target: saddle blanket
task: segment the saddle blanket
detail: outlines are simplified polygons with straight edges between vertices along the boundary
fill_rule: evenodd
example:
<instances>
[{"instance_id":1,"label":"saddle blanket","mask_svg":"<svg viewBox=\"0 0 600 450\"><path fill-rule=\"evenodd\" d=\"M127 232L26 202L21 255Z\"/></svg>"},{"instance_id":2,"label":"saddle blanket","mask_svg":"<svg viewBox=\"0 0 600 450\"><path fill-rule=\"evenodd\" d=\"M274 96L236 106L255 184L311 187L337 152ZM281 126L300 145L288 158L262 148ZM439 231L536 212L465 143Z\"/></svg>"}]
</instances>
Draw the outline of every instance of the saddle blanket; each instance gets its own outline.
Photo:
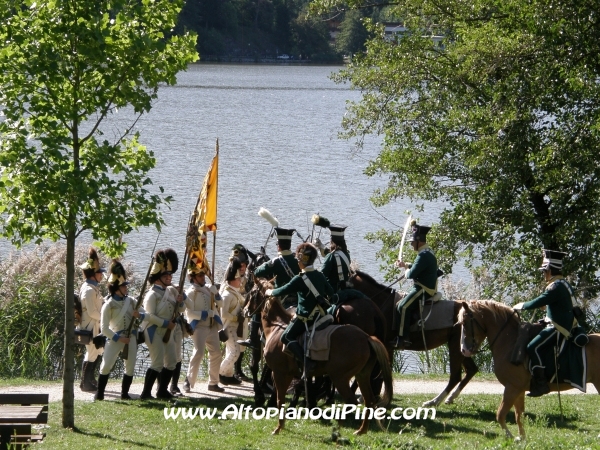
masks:
<instances>
[{"instance_id":1,"label":"saddle blanket","mask_svg":"<svg viewBox=\"0 0 600 450\"><path fill-rule=\"evenodd\" d=\"M455 301L441 300L433 303L426 303L423 308L423 320L425 320L424 330L435 330L454 327L454 311ZM411 317L411 324L410 331L413 332L420 331L419 321L420 317L418 308L416 314Z\"/></svg>"},{"instance_id":2,"label":"saddle blanket","mask_svg":"<svg viewBox=\"0 0 600 450\"><path fill-rule=\"evenodd\" d=\"M321 330L315 331L309 350L309 358L315 361L325 361L329 360L330 344L330 340L331 336L336 330L346 325L330 325ZM304 333L296 339L304 349Z\"/></svg>"}]
</instances>

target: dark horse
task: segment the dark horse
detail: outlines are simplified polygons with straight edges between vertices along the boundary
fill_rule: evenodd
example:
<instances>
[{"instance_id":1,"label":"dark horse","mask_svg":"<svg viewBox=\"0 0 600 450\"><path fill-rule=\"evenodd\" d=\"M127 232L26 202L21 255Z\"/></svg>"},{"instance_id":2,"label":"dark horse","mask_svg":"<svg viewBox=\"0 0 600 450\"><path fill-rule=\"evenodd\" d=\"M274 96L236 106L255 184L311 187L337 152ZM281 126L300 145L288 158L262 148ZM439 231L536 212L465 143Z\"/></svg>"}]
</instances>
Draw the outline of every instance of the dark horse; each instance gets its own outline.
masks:
<instances>
[{"instance_id":1,"label":"dark horse","mask_svg":"<svg viewBox=\"0 0 600 450\"><path fill-rule=\"evenodd\" d=\"M438 406L443 400L447 405L453 402L471 379L479 370L472 359L463 355L461 351L461 328L458 322L458 314L462 306L462 302L454 302L453 323L452 327L435 330L425 330L425 338L427 349L433 349L445 344L448 344L450 369L450 378L447 386L437 397L424 403L423 406ZM358 271L348 280L353 287L369 297L379 306L386 320L386 335L391 337L393 314L393 309L399 299L396 299L396 291L379 283L366 273ZM405 350L421 351L425 350L421 331L412 332L409 339L413 344ZM393 348L386 345L391 362L393 356ZM461 366L465 368L465 375L462 379Z\"/></svg>"},{"instance_id":2,"label":"dark horse","mask_svg":"<svg viewBox=\"0 0 600 450\"><path fill-rule=\"evenodd\" d=\"M312 375L328 375L346 403L355 404L356 400L349 384L351 378L355 377L361 390L366 408L389 404L393 395L393 386L391 370L385 347L376 337L371 336L354 326L348 325L339 327L330 337L330 352L328 361L316 361ZM266 339L264 354L267 364L272 368L277 396L277 407L281 409L285 401L286 392L293 378L300 373L299 369L294 357L283 352L283 345L280 339L281 334L291 320L291 316L282 306L278 299L273 297L265 298L260 279L249 295L249 308L255 310L261 308L261 319ZM376 362L380 365L384 380L385 393L379 405L375 405L375 398L370 385L370 375ZM361 426L354 434L362 434L367 432L369 425L368 414L365 414ZM280 416L278 425L272 434L278 434L284 427L285 419Z\"/></svg>"},{"instance_id":3,"label":"dark horse","mask_svg":"<svg viewBox=\"0 0 600 450\"><path fill-rule=\"evenodd\" d=\"M271 371L267 364L264 365L262 374L259 380L258 376L260 361L262 357L262 350L260 347L256 349L251 349L251 359L249 367L252 375L255 401L255 406L262 406L265 402L264 388L266 387L266 381L271 378ZM250 263L248 267L248 271L251 275L246 286L246 292L250 292L254 285L254 270L271 259L266 254L264 247L261 247L259 252L257 253L248 252L250 259ZM254 314L255 311L248 307L249 295L246 301L246 309L249 310L250 315Z\"/></svg>"}]
</instances>

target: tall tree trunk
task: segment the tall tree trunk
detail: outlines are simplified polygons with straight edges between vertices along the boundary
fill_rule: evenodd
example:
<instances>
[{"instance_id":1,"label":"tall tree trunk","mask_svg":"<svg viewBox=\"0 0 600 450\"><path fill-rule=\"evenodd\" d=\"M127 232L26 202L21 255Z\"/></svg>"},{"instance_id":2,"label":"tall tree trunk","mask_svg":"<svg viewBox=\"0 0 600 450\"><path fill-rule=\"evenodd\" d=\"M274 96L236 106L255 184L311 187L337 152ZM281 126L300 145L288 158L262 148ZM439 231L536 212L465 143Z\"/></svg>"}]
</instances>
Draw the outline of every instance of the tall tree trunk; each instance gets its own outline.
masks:
<instances>
[{"instance_id":1,"label":"tall tree trunk","mask_svg":"<svg viewBox=\"0 0 600 450\"><path fill-rule=\"evenodd\" d=\"M64 334L65 338L64 345L63 376L63 405L62 424L64 428L74 428L74 305L73 291L74 283L75 245L76 237L75 233L74 220L70 220L67 241L66 274L65 295L65 327Z\"/></svg>"}]
</instances>

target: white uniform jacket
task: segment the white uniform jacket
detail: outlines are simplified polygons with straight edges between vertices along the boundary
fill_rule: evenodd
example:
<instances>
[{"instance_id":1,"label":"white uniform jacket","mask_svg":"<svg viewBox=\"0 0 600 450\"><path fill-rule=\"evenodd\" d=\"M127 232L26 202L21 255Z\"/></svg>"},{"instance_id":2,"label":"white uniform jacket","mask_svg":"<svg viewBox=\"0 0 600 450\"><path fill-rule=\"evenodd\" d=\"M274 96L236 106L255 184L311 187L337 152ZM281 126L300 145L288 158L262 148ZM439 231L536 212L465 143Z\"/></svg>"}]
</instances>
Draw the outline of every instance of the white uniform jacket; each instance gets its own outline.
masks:
<instances>
[{"instance_id":1,"label":"white uniform jacket","mask_svg":"<svg viewBox=\"0 0 600 450\"><path fill-rule=\"evenodd\" d=\"M222 303L222 299L214 287L211 293L211 287L206 285L202 286L194 284L186 290L187 297L185 301L186 311L186 316L187 320L194 330L197 326L212 327L215 323L214 316L219 316ZM203 318L203 312L205 317Z\"/></svg>"},{"instance_id":2,"label":"white uniform jacket","mask_svg":"<svg viewBox=\"0 0 600 450\"><path fill-rule=\"evenodd\" d=\"M178 290L172 286L168 286L165 290L159 286L154 285L152 289L145 295L143 305L145 313L144 321L141 328L148 330L148 335L151 342L154 340L154 335L157 334L162 338L166 332L168 324L173 317L176 307L179 313L183 313L185 309L185 305L182 301L181 306L177 306L177 302Z\"/></svg>"},{"instance_id":3,"label":"white uniform jacket","mask_svg":"<svg viewBox=\"0 0 600 450\"><path fill-rule=\"evenodd\" d=\"M94 336L100 334L100 329L101 311L104 301L96 282L86 280L82 285L80 289L80 299L82 306L82 315L81 322L79 326L79 329L92 330Z\"/></svg>"},{"instance_id":4,"label":"white uniform jacket","mask_svg":"<svg viewBox=\"0 0 600 450\"><path fill-rule=\"evenodd\" d=\"M136 304L136 300L128 296L124 298L113 295L103 306L101 312L101 330L103 335L116 342L121 337L126 337L125 334L133 317L133 311ZM140 307L140 319L143 320L145 316L144 310ZM132 329L132 334L136 331Z\"/></svg>"}]
</instances>

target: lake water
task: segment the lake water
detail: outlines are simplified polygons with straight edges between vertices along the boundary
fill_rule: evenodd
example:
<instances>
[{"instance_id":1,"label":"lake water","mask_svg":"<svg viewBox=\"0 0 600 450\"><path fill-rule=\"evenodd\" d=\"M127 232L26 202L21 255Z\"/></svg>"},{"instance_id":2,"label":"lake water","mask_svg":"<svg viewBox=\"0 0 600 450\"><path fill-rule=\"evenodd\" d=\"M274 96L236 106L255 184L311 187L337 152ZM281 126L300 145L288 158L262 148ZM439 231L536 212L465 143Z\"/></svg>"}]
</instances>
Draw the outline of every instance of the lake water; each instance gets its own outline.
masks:
<instances>
[{"instance_id":1,"label":"lake water","mask_svg":"<svg viewBox=\"0 0 600 450\"><path fill-rule=\"evenodd\" d=\"M170 208L163 211L166 224L159 238L158 247L170 246L183 252L186 225L215 151L215 140L219 138L220 158L216 263L217 273L226 266L230 248L237 242L256 252L264 244L271 225L257 215L259 208L266 208L277 217L284 228L296 228L304 238L310 233L310 216L318 212L333 223L347 225L346 240L352 256L363 270L384 281L375 254L380 246L363 239L366 233L405 224L405 210L414 210L414 205L404 199L375 210L368 200L375 190L385 186L386 180L378 177L370 178L362 174L369 160L378 154L380 141L376 138L369 139L361 152L356 153L353 142L337 139L347 100L359 100L361 94L345 85L337 85L328 77L341 66L241 65L195 64L178 76L178 85L161 87L153 109L138 121L135 128L140 134L142 143L155 153L158 166L149 174L154 183L153 193L161 186L174 198ZM158 232L147 227L124 237L129 246L124 260L132 260L138 272L145 272ZM103 128L104 137L110 140L132 123L133 115L125 109L110 117ZM419 214L420 223L429 224L437 219L441 206L434 206ZM271 240L266 251L271 257L276 254L275 240ZM78 243L89 244L92 238L83 234ZM321 239L328 242L329 234L325 230ZM0 249L4 251L9 247L5 241ZM295 236L293 247L301 241Z\"/></svg>"}]
</instances>

